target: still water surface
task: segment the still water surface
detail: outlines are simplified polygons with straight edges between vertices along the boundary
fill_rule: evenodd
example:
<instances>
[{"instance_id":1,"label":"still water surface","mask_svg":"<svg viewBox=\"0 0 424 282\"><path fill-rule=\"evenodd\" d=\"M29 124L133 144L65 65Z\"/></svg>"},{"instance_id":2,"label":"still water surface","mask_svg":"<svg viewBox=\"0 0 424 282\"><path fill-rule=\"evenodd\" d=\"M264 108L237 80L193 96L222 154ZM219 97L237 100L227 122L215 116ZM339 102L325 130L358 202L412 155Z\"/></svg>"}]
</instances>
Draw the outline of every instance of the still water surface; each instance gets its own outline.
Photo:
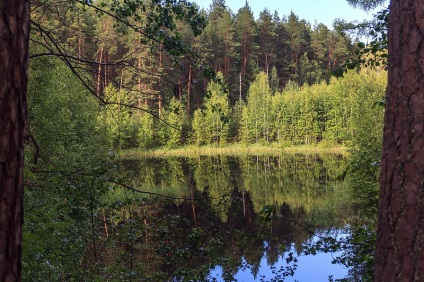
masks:
<instances>
[{"instance_id":1,"label":"still water surface","mask_svg":"<svg viewBox=\"0 0 424 282\"><path fill-rule=\"evenodd\" d=\"M348 185L345 181L346 160L338 156L292 155L275 156L225 156L186 158L147 158L123 161L122 167L133 188L152 194L129 193L124 191L116 191L114 203L122 203L115 213L117 223L109 243L114 246L114 254L104 259L111 265L118 265L119 270L110 275L111 279L146 281L302 281L328 281L328 277L341 278L348 272L343 266L331 263L334 257L340 254L320 253L313 255L305 255L305 245L319 239L316 235L339 237L346 233L345 227L350 224L350 215ZM127 254L122 261L116 264L121 254ZM156 194L165 195L169 198L155 196Z\"/></svg>"}]
</instances>

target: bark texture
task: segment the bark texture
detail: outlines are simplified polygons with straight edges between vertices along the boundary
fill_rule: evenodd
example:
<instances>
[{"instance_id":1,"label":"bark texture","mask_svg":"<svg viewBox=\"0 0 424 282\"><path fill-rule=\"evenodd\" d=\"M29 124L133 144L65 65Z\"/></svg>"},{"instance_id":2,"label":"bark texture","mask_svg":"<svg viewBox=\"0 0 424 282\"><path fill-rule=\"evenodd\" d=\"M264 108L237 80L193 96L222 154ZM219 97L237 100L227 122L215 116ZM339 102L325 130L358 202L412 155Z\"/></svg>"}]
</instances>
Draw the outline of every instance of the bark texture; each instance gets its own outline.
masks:
<instances>
[{"instance_id":1,"label":"bark texture","mask_svg":"<svg viewBox=\"0 0 424 282\"><path fill-rule=\"evenodd\" d=\"M374 281L424 281L424 0L391 0L389 22L389 72L383 145L382 165L377 240L377 258Z\"/></svg>"},{"instance_id":2,"label":"bark texture","mask_svg":"<svg viewBox=\"0 0 424 282\"><path fill-rule=\"evenodd\" d=\"M0 281L21 281L21 263L22 255L21 238L23 218L23 172L24 134L26 111L27 78L28 62L29 16L29 0L0 0L0 7Z\"/></svg>"}]
</instances>

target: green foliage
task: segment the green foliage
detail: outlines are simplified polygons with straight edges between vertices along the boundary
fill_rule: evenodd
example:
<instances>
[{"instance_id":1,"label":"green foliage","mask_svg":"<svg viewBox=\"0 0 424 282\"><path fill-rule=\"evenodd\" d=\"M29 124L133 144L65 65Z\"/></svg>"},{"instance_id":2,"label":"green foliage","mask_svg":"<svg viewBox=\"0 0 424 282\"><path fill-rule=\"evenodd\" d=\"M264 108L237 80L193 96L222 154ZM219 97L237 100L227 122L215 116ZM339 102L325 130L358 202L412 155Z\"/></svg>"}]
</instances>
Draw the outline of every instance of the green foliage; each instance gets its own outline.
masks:
<instances>
[{"instance_id":1,"label":"green foliage","mask_svg":"<svg viewBox=\"0 0 424 282\"><path fill-rule=\"evenodd\" d=\"M351 125L355 135L350 144L352 159L352 171L351 175L352 179L352 186L355 202L367 216L376 216L378 195L378 183L380 172L380 165L384 112L384 108L377 105L385 90L386 80L384 73L379 73L367 72L362 77L362 82L359 86L359 90L352 106L354 107Z\"/></svg>"},{"instance_id":2,"label":"green foliage","mask_svg":"<svg viewBox=\"0 0 424 282\"><path fill-rule=\"evenodd\" d=\"M83 256L89 245L91 225L90 224L91 212L98 207L100 196L104 194L106 188L101 180L93 175L102 176L109 163L105 150L105 141L99 131L97 123L98 103L75 79L68 69L55 59L35 60L30 64L28 102L29 129L32 137L26 147L25 192L25 219L23 233L23 281L46 281L81 280L92 276L91 266L81 265Z\"/></svg>"},{"instance_id":3,"label":"green foliage","mask_svg":"<svg viewBox=\"0 0 424 282\"><path fill-rule=\"evenodd\" d=\"M322 141L326 144L341 144L350 145L358 135L371 130L367 125L371 127L374 135L382 125L381 117L376 119L373 106L384 93L385 81L385 72L364 71L360 73L351 72L347 73L344 78L331 80L329 85L323 83L300 87L295 82L289 82L284 90L271 95L266 74L260 74L255 82L251 85L246 106L242 109L240 125L240 138L244 143L271 142L276 142L280 143L288 141L295 144L315 144ZM362 118L365 116L371 118L372 122Z\"/></svg>"},{"instance_id":4,"label":"green foliage","mask_svg":"<svg viewBox=\"0 0 424 282\"><path fill-rule=\"evenodd\" d=\"M273 92L274 93L278 91L279 91L279 80L277 70L275 66L273 66L271 71L270 82L270 86Z\"/></svg>"},{"instance_id":5,"label":"green foliage","mask_svg":"<svg viewBox=\"0 0 424 282\"><path fill-rule=\"evenodd\" d=\"M349 268L348 275L344 281L372 281L373 277L375 257L376 223L380 168L380 163L382 144L382 130L384 111L379 102L381 98L378 93L384 93L386 82L386 75L383 73L369 72L363 72L360 84L356 86L357 90L355 95L353 95L353 112L350 126L355 134L350 143L351 162L348 180L350 184L352 202L353 206L358 212L358 217L362 219L359 226L352 226L352 234L337 243L343 251L342 255L336 257L335 262L343 264ZM352 86L352 79L343 80ZM346 89L346 84L342 89Z\"/></svg>"},{"instance_id":6,"label":"green foliage","mask_svg":"<svg viewBox=\"0 0 424 282\"><path fill-rule=\"evenodd\" d=\"M299 82L302 86L304 84L311 85L317 83L319 83L322 79L322 71L317 62L318 61L312 60L312 61L308 59L307 52L306 54L305 52L300 61L299 70Z\"/></svg>"},{"instance_id":7,"label":"green foliage","mask_svg":"<svg viewBox=\"0 0 424 282\"><path fill-rule=\"evenodd\" d=\"M194 113L192 121L192 131L193 129L192 138L194 143L198 146L205 144L207 144L206 136L203 133L205 129L205 117L203 112L199 107Z\"/></svg>"},{"instance_id":8,"label":"green foliage","mask_svg":"<svg viewBox=\"0 0 424 282\"><path fill-rule=\"evenodd\" d=\"M245 106L245 102L242 100L240 100L232 107L231 112L229 126L229 137L234 143L238 141L240 141L240 126L243 110Z\"/></svg>"},{"instance_id":9,"label":"green foliage","mask_svg":"<svg viewBox=\"0 0 424 282\"><path fill-rule=\"evenodd\" d=\"M320 239L310 244L304 246L303 255L315 255L320 252L327 253L341 252L341 254L334 257L332 264L339 264L347 268L348 270L347 276L341 279L333 280L332 274L329 278L329 282L337 281L342 282L373 281L373 272L375 260L376 231L372 224L367 223L363 226L355 227L352 228L349 235L340 237L328 236L320 237Z\"/></svg>"},{"instance_id":10,"label":"green foliage","mask_svg":"<svg viewBox=\"0 0 424 282\"><path fill-rule=\"evenodd\" d=\"M226 144L228 135L229 126L230 110L227 95L222 84L223 75L218 72L217 79L222 82L211 82L208 86L207 90L208 94L204 102L204 109L199 109L195 112L193 120L193 135L194 141L197 145L210 144L217 144L221 145Z\"/></svg>"},{"instance_id":11,"label":"green foliage","mask_svg":"<svg viewBox=\"0 0 424 282\"><path fill-rule=\"evenodd\" d=\"M209 65L213 66L213 70L222 72L226 79L227 80L231 80L230 75L234 75L235 70L236 71L234 62L237 60L237 50L238 44L236 41L235 21L230 11L224 6L216 3L212 5L209 15L208 23L202 37L202 55L206 57Z\"/></svg>"},{"instance_id":12,"label":"green foliage","mask_svg":"<svg viewBox=\"0 0 424 282\"><path fill-rule=\"evenodd\" d=\"M328 84L324 82L300 86L295 82L289 81L283 91L273 93L270 87L268 76L264 73L259 73L255 81L250 86L246 103L242 99L230 109L227 93L222 82L223 76L219 73L216 82L209 83L207 90L207 96L203 102L203 107L198 108L189 122L191 126L190 141L198 146L214 144L223 146L227 142L241 142L245 144L261 143L270 145L274 143L280 146L311 144L319 144L324 147L329 147L337 145L344 145L356 150L372 144L379 144L375 138L376 143L360 144L362 136L376 136L382 126L381 113L374 108L379 102L384 94L386 82L384 71L367 70L358 72L350 71L341 78L332 78ZM145 143L144 148L162 145L172 146L185 144L186 121L180 119L185 116L183 106L173 98L165 110L162 117L165 122L153 125L153 118L146 113L139 114L128 120L137 124L132 127L139 131L139 142ZM174 122L181 132L174 132ZM175 133L175 137L170 137L171 132Z\"/></svg>"},{"instance_id":13,"label":"green foliage","mask_svg":"<svg viewBox=\"0 0 424 282\"><path fill-rule=\"evenodd\" d=\"M387 1L383 0L347 0L348 3L354 7L359 7L366 11L371 10L385 3Z\"/></svg>"},{"instance_id":14,"label":"green foliage","mask_svg":"<svg viewBox=\"0 0 424 282\"><path fill-rule=\"evenodd\" d=\"M131 146L135 146L137 141L135 138L138 134L138 128L141 124L137 124L132 112L126 105L129 105L128 94L125 90L117 89L110 84L105 90L105 101L108 103L103 107L98 116L98 122L99 128L103 128L112 148L125 148ZM137 123L140 123L145 120L141 120Z\"/></svg>"},{"instance_id":15,"label":"green foliage","mask_svg":"<svg viewBox=\"0 0 424 282\"><path fill-rule=\"evenodd\" d=\"M355 69L371 67L379 69L381 68L387 70L388 54L388 39L387 35L388 31L388 20L390 8L388 7L378 11L373 20L360 23L356 22L348 22L339 19L335 21L334 27L341 32L355 32L360 36L364 36L371 37L371 41L366 44L358 41L355 52L357 56L356 58L348 58L344 64L334 70L334 74L337 76L342 76L347 69ZM354 7L358 6L365 10L370 10L387 3L382 0L347 0Z\"/></svg>"},{"instance_id":16,"label":"green foliage","mask_svg":"<svg viewBox=\"0 0 424 282\"><path fill-rule=\"evenodd\" d=\"M134 1L132 0L123 2L119 1L103 1L98 4L86 1L79 1L85 3L90 6L92 5L97 6L96 12L99 17L111 13L119 20L115 26L121 25L129 27L138 31L146 38L144 40L159 41L166 46L173 55L180 55L184 48L180 40L181 36L176 30L176 21L178 20L186 22L190 25L195 35L199 35L205 26L205 20L203 16L198 13L198 7L187 1L165 0L167 1ZM144 22L145 26L141 28L136 23ZM166 29L174 33L166 34L164 31Z\"/></svg>"},{"instance_id":17,"label":"green foliage","mask_svg":"<svg viewBox=\"0 0 424 282\"><path fill-rule=\"evenodd\" d=\"M272 95L282 89L291 81L299 86L315 84L322 80L329 81L331 70L347 58L353 58L353 44L344 32L332 31L323 24L314 25L292 13L281 18L265 9L256 21L248 3L234 14L222 1L214 1L209 12L202 11L198 14L198 6L187 1L168 0L164 1L124 1L106 0L97 2L80 0L68 3L54 1L55 5L48 6L45 2L33 8L33 43L41 47L43 40L48 40L47 46L52 46L49 50L41 48L33 57L49 54L67 54L59 58L74 69L81 81L101 98L119 104L119 97L132 108L142 108L159 117L173 96L186 103L187 117L198 108L205 110L208 99L203 98L209 83L208 79L219 71L227 84L225 90L230 108L241 100L247 101L247 91L261 70L268 75ZM158 132L166 132L161 127L167 123L152 123L151 119L144 115L116 105L107 105L108 111L102 111L103 123L108 130L104 134L111 136L110 146L125 148L139 146L143 148L149 148L164 144ZM245 125L253 122L251 113L244 113L244 131L235 126L242 115L243 110L238 106L234 118L228 116L230 126L226 137L207 137L198 143L224 143L230 139L239 141L244 134L243 142L268 142L277 140L272 134L282 136L283 131L269 126L268 115L256 124ZM316 129L303 131L300 135L309 134L306 138L294 136L294 132L286 133L297 143L320 141L319 133ZM40 38L45 34L53 37ZM302 119L300 127L305 127ZM294 118L292 128L296 127ZM201 115L197 114L196 123ZM322 120L318 112L318 119Z\"/></svg>"},{"instance_id":18,"label":"green foliage","mask_svg":"<svg viewBox=\"0 0 424 282\"><path fill-rule=\"evenodd\" d=\"M261 140L267 142L269 141L271 130L270 112L271 100L271 90L269 85L268 76L262 72L257 75L255 80L249 88L247 99L247 104L243 110L241 122L240 121L241 129L241 138L243 142L249 142L257 143Z\"/></svg>"},{"instance_id":19,"label":"green foliage","mask_svg":"<svg viewBox=\"0 0 424 282\"><path fill-rule=\"evenodd\" d=\"M258 51L259 47L255 39L257 35L257 25L254 19L252 10L247 1L245 6L239 9L236 16L237 20L236 25L237 35L237 39L239 46L239 51L238 53L241 59L241 69L240 69L242 80L253 81L257 74L256 64L258 55Z\"/></svg>"},{"instance_id":20,"label":"green foliage","mask_svg":"<svg viewBox=\"0 0 424 282\"><path fill-rule=\"evenodd\" d=\"M140 147L143 148L149 148L153 146L154 144L154 120L153 115L149 112L147 108L144 108L145 111L143 111L139 112L138 117L138 124L139 128L138 129L138 142Z\"/></svg>"},{"instance_id":21,"label":"green foliage","mask_svg":"<svg viewBox=\"0 0 424 282\"><path fill-rule=\"evenodd\" d=\"M54 163L59 162L62 168L68 165L60 162L64 160L71 162L74 166L80 161L79 157L85 157L98 146L102 147L104 139L97 135L92 135L96 130L96 119L98 111L98 104L92 97L88 97L86 89L77 83L69 70L65 67L59 64L57 60L42 60L34 62L31 66L29 76L29 95L28 108L30 124L29 126L41 150L49 152L49 160Z\"/></svg>"},{"instance_id":22,"label":"green foliage","mask_svg":"<svg viewBox=\"0 0 424 282\"><path fill-rule=\"evenodd\" d=\"M343 250L343 254L336 257L333 263L338 263L344 265L349 269L347 277L342 281L373 281L374 275L375 254L376 234L375 226L370 225L356 228L352 230L352 234L340 242L340 249Z\"/></svg>"},{"instance_id":23,"label":"green foliage","mask_svg":"<svg viewBox=\"0 0 424 282\"><path fill-rule=\"evenodd\" d=\"M29 139L26 154L26 179L24 243L24 281L75 281L100 279L96 274L105 271L94 251L99 242L102 248L108 244L107 239L99 237L99 226L106 225L102 196L114 188L116 201L109 199L110 206L121 208L132 203L125 190L116 188L104 182L125 182L135 176L116 178L107 173L110 161L105 148L119 149L139 146L144 149L160 146L173 147L185 144L190 121L192 130L191 138L196 145L208 144L223 145L229 142L275 144L278 148L295 144L349 145L353 157L351 182L356 206L368 206L370 214L375 211L382 119L382 109L373 106L382 98L385 86L385 72L373 71L349 72L341 79L330 79L331 70L352 55L353 44L343 32L330 30L322 24L312 26L292 13L282 19L264 10L256 22L248 4L235 15L225 5L225 1L214 1L209 14L197 14L197 7L186 1L90 1L52 2L51 7L41 3L33 9L32 43L44 48L33 48L33 59L30 70L28 131L35 137ZM192 185L196 182L201 192L213 196L213 205L221 204L222 199L236 199L235 203L226 203L213 211L213 221L221 219L234 227L243 222L234 219L242 212L240 203L254 199L256 208L268 205L271 198L279 204L284 212L303 219L305 210L325 221L325 217L311 204L311 199L324 198L326 191L316 180L330 179L344 178L344 164L324 165L324 170L308 164L300 170L297 159L293 164L285 159L259 161L245 160L237 173L230 173L229 167L235 165L226 158L216 158L198 163L192 180L186 184L186 168L176 161L167 160L166 168L156 172L145 166L142 183L154 187L161 182L161 192L169 192L178 187L193 197L198 192ZM170 225L156 221L155 225L144 224L145 231L160 242L148 255L164 254L163 266L173 265L178 280L192 276L201 279L210 266L188 270L179 263L211 253L229 237L223 236L205 247L200 244L216 229L193 228L187 233L189 248L168 244L171 238L183 232L181 225L188 223L186 218L169 216ZM126 210L121 214L113 214L112 222L121 242L135 237L132 227L140 227L151 211L142 211L137 224L127 215L132 213ZM358 53L370 55L370 60L387 57L380 46L360 46ZM380 24L374 35L377 41L384 41L387 12L382 12L378 17ZM263 240L253 239L240 233L231 234L233 242L262 244ZM231 249L233 260L225 264L224 276L230 279L239 259ZM44 53L55 54L69 66L74 66L75 75L56 60L38 59ZM77 81L76 77L107 103L101 107ZM271 207L263 213L264 227L272 227L270 220L278 213ZM248 262L256 261L263 253L259 247L243 255ZM267 175L270 170L279 170L283 161L297 173L282 172L276 176ZM262 182L276 189L272 192L257 189ZM217 81L207 81L202 75L207 78L220 71ZM191 121L187 120L186 109L195 110ZM161 270L156 278L165 280L170 277ZM195 38L206 24L206 16L209 22L202 37ZM271 262L283 248L278 251L268 253ZM295 209L283 206L288 200ZM136 274L132 272L124 278L132 279ZM250 174L242 181L237 175ZM59 45L52 44L52 40L62 40ZM293 183L300 184L301 188L293 189ZM251 174L252 167L256 167L256 175Z\"/></svg>"},{"instance_id":24,"label":"green foliage","mask_svg":"<svg viewBox=\"0 0 424 282\"><path fill-rule=\"evenodd\" d=\"M388 23L389 9L384 9L379 11L375 17L374 25L370 32L370 36L372 36L372 41L367 45L360 43L358 45L358 61L362 63L365 67L369 66L374 67L379 67L383 68L387 70L388 58Z\"/></svg>"},{"instance_id":25,"label":"green foliage","mask_svg":"<svg viewBox=\"0 0 424 282\"><path fill-rule=\"evenodd\" d=\"M186 113L183 104L173 97L166 108L165 108L161 117L161 125L159 129L158 134L160 144L169 147L173 147L182 144L183 140L183 127L186 122Z\"/></svg>"}]
</instances>

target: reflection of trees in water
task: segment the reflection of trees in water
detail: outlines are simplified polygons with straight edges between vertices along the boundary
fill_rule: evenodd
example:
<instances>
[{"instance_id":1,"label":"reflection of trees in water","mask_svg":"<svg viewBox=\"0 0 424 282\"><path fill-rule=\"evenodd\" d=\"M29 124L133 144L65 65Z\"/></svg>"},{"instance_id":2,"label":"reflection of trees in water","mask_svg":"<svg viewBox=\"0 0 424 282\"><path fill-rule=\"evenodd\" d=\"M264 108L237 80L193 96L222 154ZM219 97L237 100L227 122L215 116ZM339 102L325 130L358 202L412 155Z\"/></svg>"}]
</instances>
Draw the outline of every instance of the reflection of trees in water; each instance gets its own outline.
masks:
<instances>
[{"instance_id":1,"label":"reflection of trees in water","mask_svg":"<svg viewBox=\"0 0 424 282\"><path fill-rule=\"evenodd\" d=\"M339 173L327 176L326 172L339 170L323 167L324 162L315 158L293 157L258 157L241 159L230 157L223 157L192 159L149 159L140 161L133 171L143 171L133 181L140 190L149 190L159 192L168 192L172 195L185 197L187 200L134 199L132 203L121 208L127 210L127 215L111 228L111 236L103 240L104 252L103 261L105 272L112 270L114 265L118 265L111 277L123 280L129 280L128 275L133 275L135 280L168 280L174 278L200 280L205 279L211 269L218 265L222 267L224 277L229 280L242 268L249 268L255 276L258 272L261 260L264 254L269 265L275 264L293 245L299 254L302 250L302 243L311 238L313 233L334 227L334 222L326 222L316 228L311 221L311 215L331 204L331 196L328 187L338 181ZM344 167L344 162L339 160L331 164ZM128 216L129 205L132 215Z\"/></svg>"},{"instance_id":2,"label":"reflection of trees in water","mask_svg":"<svg viewBox=\"0 0 424 282\"><path fill-rule=\"evenodd\" d=\"M346 159L330 156L280 155L282 156L261 156L227 157L220 156L210 157L202 157L190 159L182 158L145 159L127 164L125 170L138 173L134 179L135 185L138 189L170 194L174 196L186 196L187 190L191 180L195 180L197 189L201 191L208 189L214 202L221 210L222 219L226 221L229 199L235 186L241 193L249 191L258 213L264 205L273 204L280 205L285 202L294 207L304 207L309 213L313 207L324 207L333 195L335 188L340 187L343 182L346 171Z\"/></svg>"}]
</instances>

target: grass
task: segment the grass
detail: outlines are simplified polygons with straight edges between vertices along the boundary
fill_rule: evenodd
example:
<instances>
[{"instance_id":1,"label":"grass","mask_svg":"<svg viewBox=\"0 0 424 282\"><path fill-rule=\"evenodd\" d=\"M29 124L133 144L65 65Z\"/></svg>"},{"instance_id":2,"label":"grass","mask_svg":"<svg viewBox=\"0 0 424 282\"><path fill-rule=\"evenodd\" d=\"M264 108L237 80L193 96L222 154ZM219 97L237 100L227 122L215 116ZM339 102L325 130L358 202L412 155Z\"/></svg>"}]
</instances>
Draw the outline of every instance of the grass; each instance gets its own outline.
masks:
<instances>
[{"instance_id":1,"label":"grass","mask_svg":"<svg viewBox=\"0 0 424 282\"><path fill-rule=\"evenodd\" d=\"M254 144L248 145L237 143L239 144L229 144L226 146L217 147L219 146L187 146L176 148L159 148L150 150L138 149L129 149L121 152L121 156L128 159L143 157L187 157L189 158L201 156L232 155L232 156L243 155L269 155L292 154L320 154L347 155L347 150L345 147L338 145L331 146L309 145L285 146L277 144L266 145Z\"/></svg>"}]
</instances>

